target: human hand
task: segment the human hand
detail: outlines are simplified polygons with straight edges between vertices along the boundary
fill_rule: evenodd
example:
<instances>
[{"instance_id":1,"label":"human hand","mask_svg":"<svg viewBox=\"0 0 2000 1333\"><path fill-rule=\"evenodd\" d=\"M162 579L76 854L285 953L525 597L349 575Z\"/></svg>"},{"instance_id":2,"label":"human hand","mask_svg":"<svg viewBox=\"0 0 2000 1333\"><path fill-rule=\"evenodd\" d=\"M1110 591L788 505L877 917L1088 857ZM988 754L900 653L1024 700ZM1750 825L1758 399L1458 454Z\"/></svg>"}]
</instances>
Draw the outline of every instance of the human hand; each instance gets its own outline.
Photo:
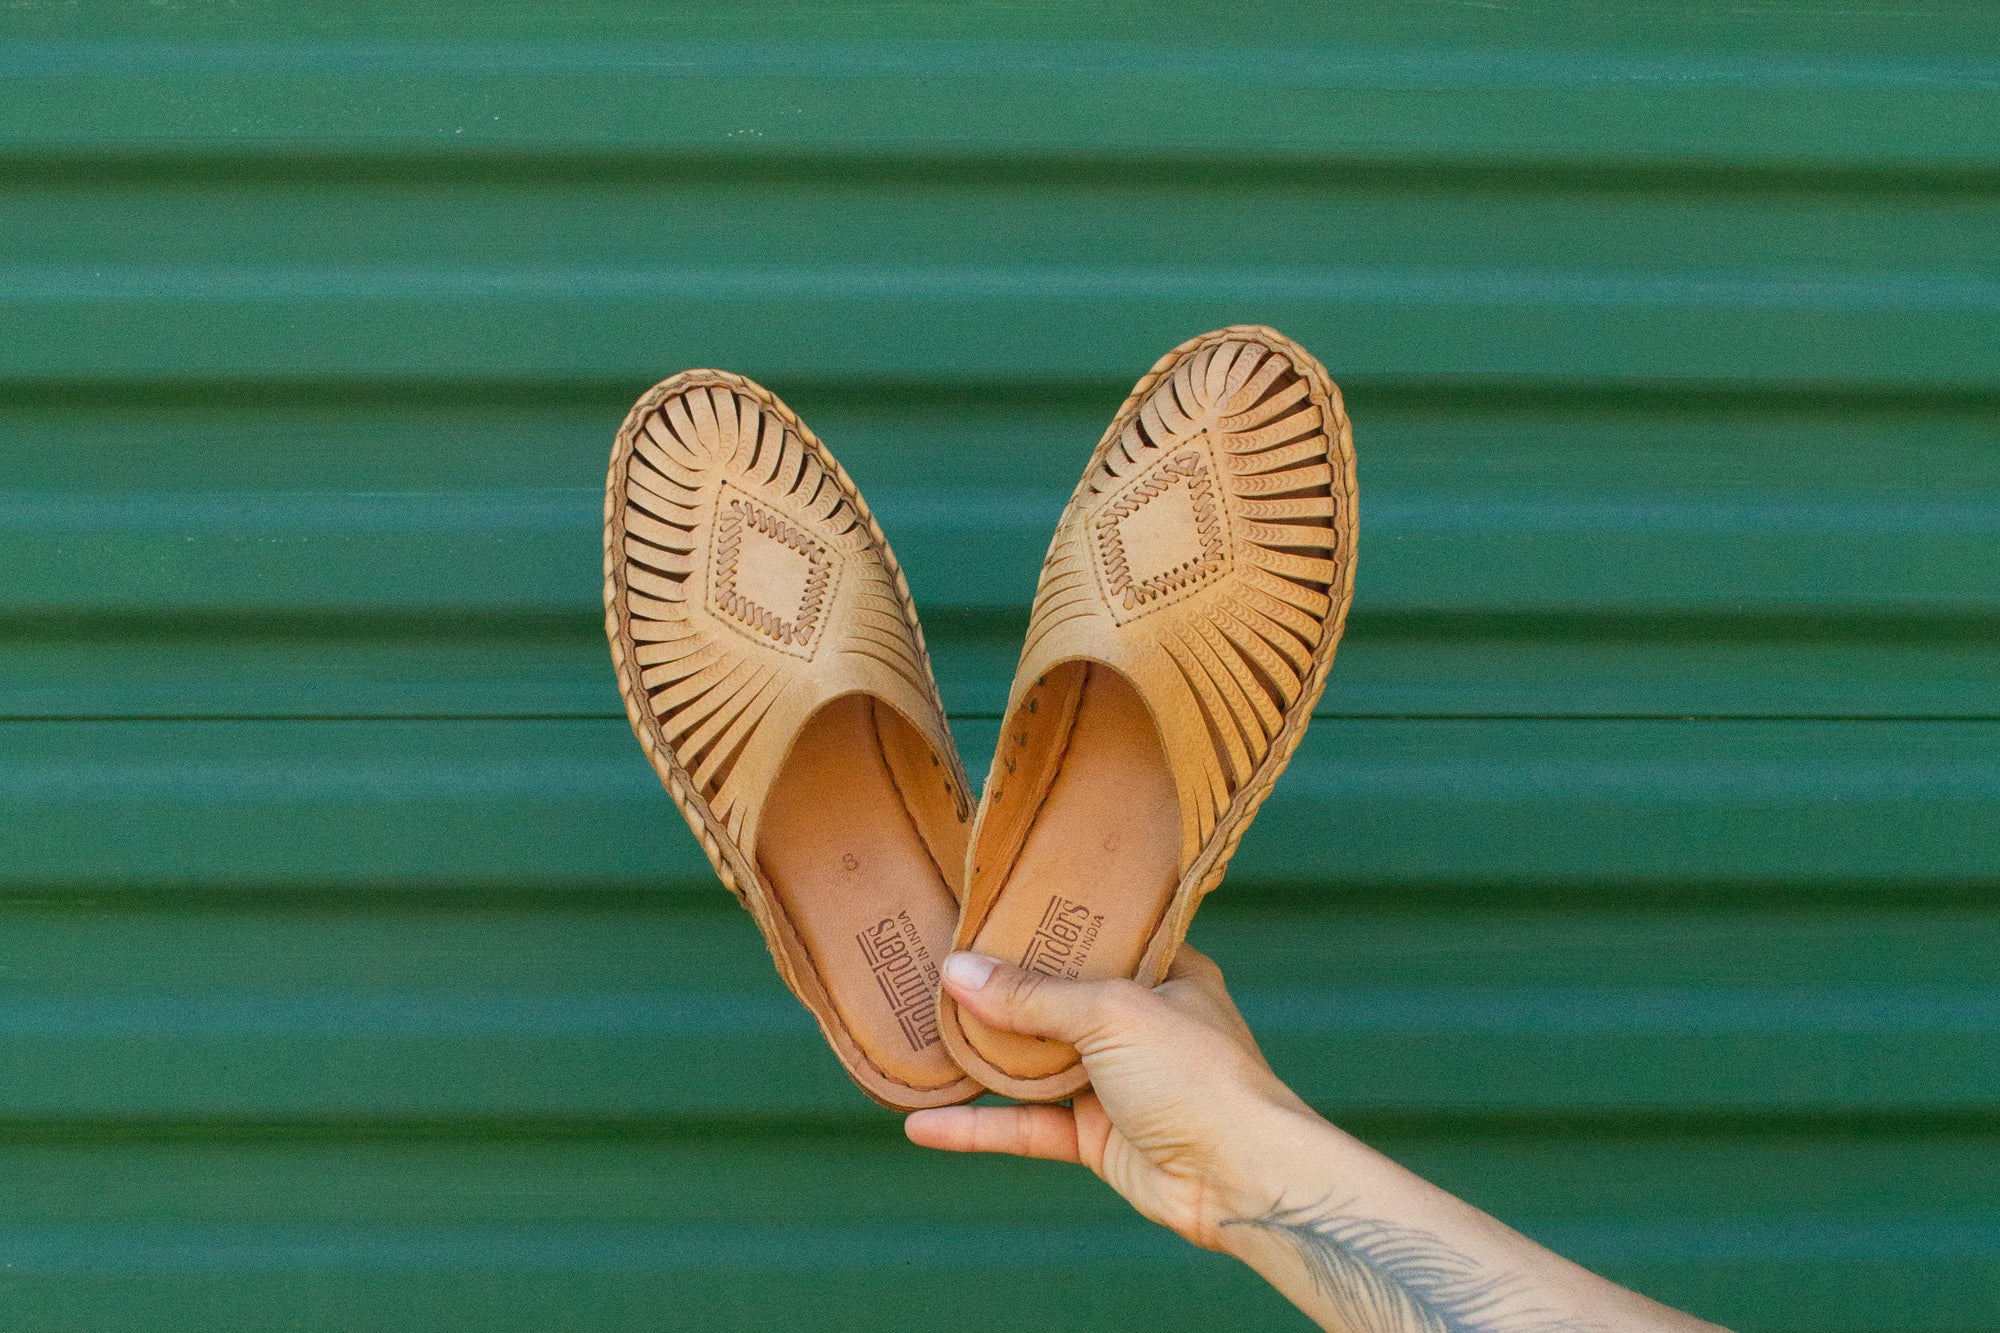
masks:
<instances>
[{"instance_id":1,"label":"human hand","mask_svg":"<svg viewBox=\"0 0 2000 1333\"><path fill-rule=\"evenodd\" d=\"M1076 981L1046 977L977 954L954 954L944 962L944 983L961 1006L995 1028L1061 1040L1077 1048L1093 1086L1066 1106L962 1106L912 1112L905 1133L918 1145L951 1151L1003 1153L1084 1164L1143 1214L1204 1248L1221 1249L1221 1223L1245 1213L1239 1194L1272 1175L1272 1161L1303 1121L1325 1126L1273 1073L1229 996L1217 964L1191 947L1182 946L1164 984L1150 991L1130 980Z\"/></svg>"},{"instance_id":2,"label":"human hand","mask_svg":"<svg viewBox=\"0 0 2000 1333\"><path fill-rule=\"evenodd\" d=\"M1043 977L979 955L954 954L945 961L945 982L960 1005L993 1027L1069 1042L1079 1051L1094 1086L1071 1105L962 1106L914 1112L905 1121L912 1142L951 1151L1006 1153L1085 1164L1150 1219L1203 1247L1233 1254L1254 1268L1325 1329L1346 1333L1413 1333L1444 1327L1514 1328L1530 1333L1616 1328L1623 1333L1725 1333L1716 1326L1667 1308L1571 1263L1402 1168L1316 1115L1270 1071L1209 958L1183 946L1166 982L1150 991L1128 980L1072 981Z\"/></svg>"}]
</instances>

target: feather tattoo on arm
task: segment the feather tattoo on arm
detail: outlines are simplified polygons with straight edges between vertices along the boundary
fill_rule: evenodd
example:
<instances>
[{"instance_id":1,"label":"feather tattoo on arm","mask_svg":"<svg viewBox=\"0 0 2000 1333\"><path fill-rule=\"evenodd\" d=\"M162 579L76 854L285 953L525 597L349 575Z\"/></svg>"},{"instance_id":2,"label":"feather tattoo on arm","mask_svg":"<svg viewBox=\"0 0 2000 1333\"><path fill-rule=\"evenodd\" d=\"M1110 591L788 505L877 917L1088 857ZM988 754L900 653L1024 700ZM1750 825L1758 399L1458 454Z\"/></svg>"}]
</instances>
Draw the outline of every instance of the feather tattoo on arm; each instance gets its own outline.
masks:
<instances>
[{"instance_id":1,"label":"feather tattoo on arm","mask_svg":"<svg viewBox=\"0 0 2000 1333\"><path fill-rule=\"evenodd\" d=\"M1357 1216L1340 1207L1279 1208L1255 1218L1233 1219L1223 1225L1252 1228L1284 1239L1299 1256L1318 1294L1351 1333L1602 1333L1598 1325L1553 1317L1543 1311L1517 1306L1518 1283L1509 1277L1484 1274L1475 1260L1447 1246L1433 1233Z\"/></svg>"}]
</instances>

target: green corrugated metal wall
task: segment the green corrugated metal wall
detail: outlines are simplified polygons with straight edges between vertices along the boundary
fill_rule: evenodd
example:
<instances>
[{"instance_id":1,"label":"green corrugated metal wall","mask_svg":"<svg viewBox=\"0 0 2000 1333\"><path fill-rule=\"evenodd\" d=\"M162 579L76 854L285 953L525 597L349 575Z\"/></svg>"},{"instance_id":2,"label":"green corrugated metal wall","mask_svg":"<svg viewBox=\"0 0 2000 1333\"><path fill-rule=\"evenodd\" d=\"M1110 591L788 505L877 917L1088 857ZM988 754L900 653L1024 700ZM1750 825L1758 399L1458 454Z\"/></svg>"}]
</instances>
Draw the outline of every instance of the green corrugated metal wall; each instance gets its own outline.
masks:
<instances>
[{"instance_id":1,"label":"green corrugated metal wall","mask_svg":"<svg viewBox=\"0 0 2000 1333\"><path fill-rule=\"evenodd\" d=\"M2000 11L1978 4L903 6L16 4L0 18L0 1328L26 1330L1130 1329L1299 1326L1248 1274L1153 1231L1075 1170L920 1154L846 1083L705 867L625 730L598 630L597 490L612 428L637 391L676 367L721 364L765 379L817 426L868 492L910 572L972 769L982 771L1046 533L1083 458L1130 382L1173 342L1227 321L1271 321L1317 350L1348 390L1362 458L1365 548L1352 625L1316 726L1194 936L1225 964L1279 1068L1320 1107L1420 1170L1589 1265L1747 1333L1994 1333L2000 1310Z\"/></svg>"}]
</instances>

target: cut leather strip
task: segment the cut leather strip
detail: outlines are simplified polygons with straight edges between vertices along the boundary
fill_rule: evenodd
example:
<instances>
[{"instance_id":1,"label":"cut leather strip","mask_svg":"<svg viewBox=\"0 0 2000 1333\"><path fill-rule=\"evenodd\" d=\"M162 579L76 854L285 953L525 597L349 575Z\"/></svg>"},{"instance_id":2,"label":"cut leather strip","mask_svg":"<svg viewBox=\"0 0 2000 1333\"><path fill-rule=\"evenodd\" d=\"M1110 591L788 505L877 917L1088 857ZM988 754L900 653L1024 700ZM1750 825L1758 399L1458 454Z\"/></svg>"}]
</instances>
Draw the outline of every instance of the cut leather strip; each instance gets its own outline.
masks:
<instances>
[{"instance_id":1,"label":"cut leather strip","mask_svg":"<svg viewBox=\"0 0 2000 1333\"><path fill-rule=\"evenodd\" d=\"M964 903L952 947L989 953L1051 978L1131 977L1150 987L1162 979L1202 897L1219 883L1235 847L1298 744L1325 683L1351 599L1357 524L1352 436L1338 391L1319 363L1292 341L1264 326L1236 326L1198 337L1169 352L1134 389L1105 433L1058 525L1044 568L999 744L971 836ZM1075 1050L1058 1042L993 1031L943 997L938 1013L946 1047L988 1089L1025 1100L1060 1100L1088 1082Z\"/></svg>"},{"instance_id":2,"label":"cut leather strip","mask_svg":"<svg viewBox=\"0 0 2000 1333\"><path fill-rule=\"evenodd\" d=\"M844 1068L868 1095L901 1111L960 1102L980 1093L945 1050L937 1024L938 973L958 911L970 810L965 775L950 737L905 581L863 498L823 444L771 393L741 376L699 369L671 377L638 399L615 440L606 489L605 588L607 637L628 716L644 751L723 882L752 913L783 979L813 1015Z\"/></svg>"}]
</instances>

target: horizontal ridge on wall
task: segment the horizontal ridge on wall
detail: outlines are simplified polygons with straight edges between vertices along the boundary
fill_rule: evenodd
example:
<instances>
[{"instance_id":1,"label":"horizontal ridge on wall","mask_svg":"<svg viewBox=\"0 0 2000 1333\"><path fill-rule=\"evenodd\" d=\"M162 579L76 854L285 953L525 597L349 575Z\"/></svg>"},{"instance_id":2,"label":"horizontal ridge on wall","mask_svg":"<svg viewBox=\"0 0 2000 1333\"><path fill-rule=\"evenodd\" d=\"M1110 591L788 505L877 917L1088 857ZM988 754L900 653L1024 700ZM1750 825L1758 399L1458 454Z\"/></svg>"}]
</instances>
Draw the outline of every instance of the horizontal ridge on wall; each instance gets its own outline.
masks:
<instances>
[{"instance_id":1,"label":"horizontal ridge on wall","mask_svg":"<svg viewBox=\"0 0 2000 1333\"><path fill-rule=\"evenodd\" d=\"M639 44L293 41L146 43L14 41L0 66L0 122L13 126L0 152L64 156L97 151L247 156L279 149L406 156L587 150L658 155L813 151L844 156L1104 153L1366 160L1387 157L1569 163L1830 164L1886 168L2000 168L2000 101L1993 62L1959 55L1812 54L1389 48L1091 43L672 41Z\"/></svg>"},{"instance_id":2,"label":"horizontal ridge on wall","mask_svg":"<svg viewBox=\"0 0 2000 1333\"><path fill-rule=\"evenodd\" d=\"M1980 896L2000 885L2000 722L1332 719L1317 723L1245 842L1230 877L1243 890L1335 885L1360 889L1535 886L1642 893L1705 884L1746 894L1805 886L1843 893L1942 887ZM713 875L675 818L622 720L0 722L0 826L10 830L0 887L17 894L117 884L140 894L291 886L308 892L381 890L711 891ZM958 723L961 747L977 771L994 750L994 722ZM633 827L659 827L659 838L634 840Z\"/></svg>"},{"instance_id":3,"label":"horizontal ridge on wall","mask_svg":"<svg viewBox=\"0 0 2000 1333\"><path fill-rule=\"evenodd\" d=\"M2000 606L1984 573L2000 548L1995 402L1899 395L1621 391L1609 385L1462 388L1349 380L1362 460L1362 554L1353 624L1321 711L1349 715L1989 717L2000 697ZM12 577L0 591L0 716L618 715L599 634L598 487L610 432L644 376L625 385L287 384L167 392L100 384L11 394L0 406L0 553ZM1047 535L1083 457L1125 390L1120 382L1017 381L990 392L934 382L843 385L775 381L840 455L873 501L910 576L950 706L988 715L1001 706Z\"/></svg>"},{"instance_id":4,"label":"horizontal ridge on wall","mask_svg":"<svg viewBox=\"0 0 2000 1333\"><path fill-rule=\"evenodd\" d=\"M854 286L819 273L772 271L723 277L678 271L619 275L474 273L447 280L386 273L357 283L342 275L244 274L219 285L210 274L143 275L125 290L108 275L0 273L0 312L17 331L6 377L18 383L83 376L159 381L398 375L419 379L646 378L671 365L731 364L777 380L910 375L975 384L1050 377L1103 378L1143 368L1184 333L1243 321L1278 325L1357 375L1473 380L1594 379L1992 394L2000 385L1992 350L2000 288L1974 282L1812 282L1698 284L1638 279L1571 287L1547 275L1456 275L1138 274L1085 283L1068 270L987 277L936 272L876 273ZM664 301L677 312L670 328L657 318Z\"/></svg>"},{"instance_id":5,"label":"horizontal ridge on wall","mask_svg":"<svg viewBox=\"0 0 2000 1333\"><path fill-rule=\"evenodd\" d=\"M0 902L12 950L0 1023L0 1067L37 1072L0 1085L0 1151L66 1119L103 1138L122 1124L184 1125L194 1138L227 1138L233 1126L324 1139L342 1122L392 1142L430 1123L459 1139L511 1122L530 1138L572 1119L586 1138L679 1124L690 1142L768 1132L778 1120L844 1135L866 1130L874 1114L843 1077L805 1012L773 982L758 933L713 884L700 897L626 902L287 902L266 893L234 902ZM1597 1136L1649 1126L1808 1133L1838 1115L1906 1131L1965 1128L2000 1105L2000 1070L1983 1055L2000 1031L1993 906L1855 904L1840 912L1748 902L1677 914L1636 906L1436 912L1384 902L1356 909L1335 893L1275 911L1230 887L1192 937L1228 970L1233 990L1280 1072L1318 1106L1396 1132Z\"/></svg>"},{"instance_id":6,"label":"horizontal ridge on wall","mask_svg":"<svg viewBox=\"0 0 2000 1333\"><path fill-rule=\"evenodd\" d=\"M2000 545L2000 497L1580 496L1532 497L1384 494L1365 499L1366 611L1397 614L1633 617L1664 614L1925 616L1965 620L2000 618L2000 587L1989 574ZM0 594L0 616L159 614L262 616L286 613L551 615L590 612L599 597L602 494L595 490L404 494L163 492L118 495L0 494L0 562L11 574ZM923 604L950 611L1015 611L1026 606L1065 493L883 488L868 492Z\"/></svg>"}]
</instances>

